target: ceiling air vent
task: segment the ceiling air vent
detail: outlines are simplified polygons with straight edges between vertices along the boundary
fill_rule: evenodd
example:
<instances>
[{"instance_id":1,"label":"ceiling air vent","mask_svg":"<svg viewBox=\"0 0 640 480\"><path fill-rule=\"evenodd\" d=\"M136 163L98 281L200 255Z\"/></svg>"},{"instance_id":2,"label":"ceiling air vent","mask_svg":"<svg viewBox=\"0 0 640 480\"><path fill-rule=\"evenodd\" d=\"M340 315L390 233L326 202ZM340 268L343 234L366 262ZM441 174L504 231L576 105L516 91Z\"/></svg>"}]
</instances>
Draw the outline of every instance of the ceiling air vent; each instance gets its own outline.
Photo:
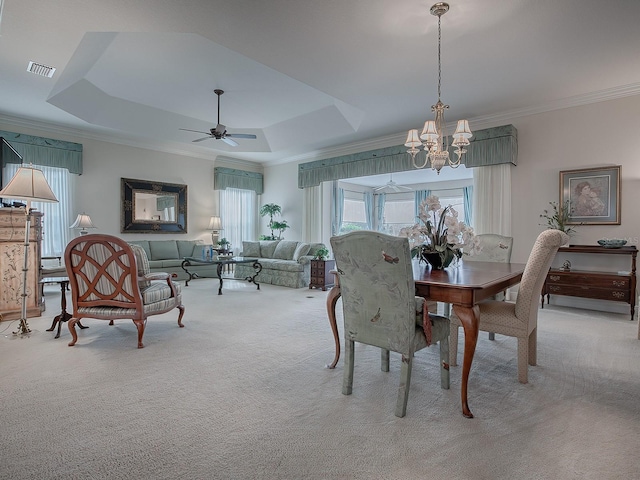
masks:
<instances>
[{"instance_id":1,"label":"ceiling air vent","mask_svg":"<svg viewBox=\"0 0 640 480\"><path fill-rule=\"evenodd\" d=\"M27 71L32 73L50 78L52 78L57 68L48 66L31 61L30 61L28 65Z\"/></svg>"}]
</instances>

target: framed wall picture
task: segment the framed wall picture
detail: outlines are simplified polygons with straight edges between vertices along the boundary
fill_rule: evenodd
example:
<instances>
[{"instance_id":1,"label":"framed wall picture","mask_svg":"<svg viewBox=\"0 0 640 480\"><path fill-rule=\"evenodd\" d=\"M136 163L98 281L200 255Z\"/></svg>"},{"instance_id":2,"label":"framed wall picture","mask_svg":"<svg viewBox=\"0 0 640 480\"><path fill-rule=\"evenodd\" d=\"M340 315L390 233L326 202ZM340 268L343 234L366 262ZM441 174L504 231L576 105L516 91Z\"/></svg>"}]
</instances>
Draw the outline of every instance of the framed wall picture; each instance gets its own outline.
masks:
<instances>
[{"instance_id":1,"label":"framed wall picture","mask_svg":"<svg viewBox=\"0 0 640 480\"><path fill-rule=\"evenodd\" d=\"M560 171L560 204L564 205L566 201L570 201L571 211L568 224L619 225L621 217L620 190L620 184L621 166L616 166L585 169Z\"/></svg>"}]
</instances>

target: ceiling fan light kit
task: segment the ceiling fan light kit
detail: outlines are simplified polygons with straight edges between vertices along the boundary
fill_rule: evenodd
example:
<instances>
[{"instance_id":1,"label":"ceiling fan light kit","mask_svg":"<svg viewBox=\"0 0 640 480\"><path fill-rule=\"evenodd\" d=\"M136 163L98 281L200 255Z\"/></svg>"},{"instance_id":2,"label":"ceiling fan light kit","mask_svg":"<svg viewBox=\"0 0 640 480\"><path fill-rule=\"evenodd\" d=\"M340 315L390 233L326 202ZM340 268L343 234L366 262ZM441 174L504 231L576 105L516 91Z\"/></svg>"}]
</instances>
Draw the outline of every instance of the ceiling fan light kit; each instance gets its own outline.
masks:
<instances>
[{"instance_id":1,"label":"ceiling fan light kit","mask_svg":"<svg viewBox=\"0 0 640 480\"><path fill-rule=\"evenodd\" d=\"M218 120L215 128L211 128L209 132L206 132L181 128L180 130L206 134L207 136L193 140L192 142L199 142L210 139L214 139L221 140L233 147L240 146L233 138L252 139L257 139L256 135L250 134L245 134L237 133L233 134L226 131L226 126L220 123L220 98L224 91L220 89L215 89L214 92L217 96Z\"/></svg>"},{"instance_id":2,"label":"ceiling fan light kit","mask_svg":"<svg viewBox=\"0 0 640 480\"><path fill-rule=\"evenodd\" d=\"M408 148L407 153L411 155L413 166L419 169L426 167L429 161L433 170L439 175L441 169L446 164L453 168L457 168L460 164L463 156L467 151L465 147L469 145L472 134L467 120L459 120L453 136L452 146L456 148L455 153L457 157L453 161L449 156L449 144L445 129L446 125L444 115L444 111L450 107L441 101L441 18L449 9L449 5L444 2L438 2L432 6L430 10L431 14L438 17L438 102L430 108L435 114L435 119L426 121L421 134L415 129L409 130L405 144ZM426 153L424 162L419 165L416 161L416 157L423 147Z\"/></svg>"}]
</instances>

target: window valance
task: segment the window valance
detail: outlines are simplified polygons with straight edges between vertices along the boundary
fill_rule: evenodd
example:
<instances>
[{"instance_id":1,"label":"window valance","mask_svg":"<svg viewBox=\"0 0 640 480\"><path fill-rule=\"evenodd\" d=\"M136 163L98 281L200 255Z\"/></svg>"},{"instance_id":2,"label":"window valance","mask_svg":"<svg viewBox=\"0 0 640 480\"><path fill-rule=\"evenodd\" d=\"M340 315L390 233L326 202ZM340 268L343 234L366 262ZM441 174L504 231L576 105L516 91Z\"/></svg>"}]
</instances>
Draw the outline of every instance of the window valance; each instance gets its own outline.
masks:
<instances>
[{"instance_id":1,"label":"window valance","mask_svg":"<svg viewBox=\"0 0 640 480\"><path fill-rule=\"evenodd\" d=\"M0 130L0 136L7 140L23 158L24 163L32 163L37 165L64 168L75 174L82 174L82 163L83 145L76 143ZM19 159L13 155L2 155L2 167L8 163L21 163Z\"/></svg>"},{"instance_id":2,"label":"window valance","mask_svg":"<svg viewBox=\"0 0 640 480\"><path fill-rule=\"evenodd\" d=\"M411 158L406 152L407 148L403 145L394 146L300 164L298 176L298 188L304 188L318 185L322 182L373 175L413 170ZM475 167L508 163L517 164L517 131L513 125L506 125L482 130L475 132L470 144L467 148L468 152L465 156L464 163L467 167ZM450 156L455 155L451 147Z\"/></svg>"},{"instance_id":3,"label":"window valance","mask_svg":"<svg viewBox=\"0 0 640 480\"><path fill-rule=\"evenodd\" d=\"M263 174L261 173L222 167L214 167L214 190L223 190L227 188L234 188L254 191L260 196L263 192Z\"/></svg>"}]
</instances>

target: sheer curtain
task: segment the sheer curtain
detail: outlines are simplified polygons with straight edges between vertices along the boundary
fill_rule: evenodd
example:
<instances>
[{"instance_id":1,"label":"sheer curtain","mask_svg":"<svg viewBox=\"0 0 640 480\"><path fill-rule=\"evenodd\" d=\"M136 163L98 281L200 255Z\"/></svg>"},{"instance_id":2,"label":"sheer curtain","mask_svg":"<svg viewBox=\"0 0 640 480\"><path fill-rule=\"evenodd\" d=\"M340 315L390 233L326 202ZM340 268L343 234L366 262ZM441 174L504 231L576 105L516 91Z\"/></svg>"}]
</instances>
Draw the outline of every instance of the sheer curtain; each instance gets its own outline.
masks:
<instances>
[{"instance_id":1,"label":"sheer curtain","mask_svg":"<svg viewBox=\"0 0 640 480\"><path fill-rule=\"evenodd\" d=\"M365 208L365 214L367 226L367 230L373 230L374 226L374 199L373 192L369 191L363 193L364 204Z\"/></svg>"},{"instance_id":2,"label":"sheer curtain","mask_svg":"<svg viewBox=\"0 0 640 480\"><path fill-rule=\"evenodd\" d=\"M474 178L473 193L473 226L476 234L493 233L511 237L511 164L506 164L491 166L486 166L473 169Z\"/></svg>"},{"instance_id":3,"label":"sheer curtain","mask_svg":"<svg viewBox=\"0 0 640 480\"><path fill-rule=\"evenodd\" d=\"M344 190L338 186L338 181L333 181L332 190L331 207L332 205L331 216L331 235L334 236L339 234L342 223L344 206Z\"/></svg>"},{"instance_id":4,"label":"sheer curtain","mask_svg":"<svg viewBox=\"0 0 640 480\"><path fill-rule=\"evenodd\" d=\"M463 187L464 218L464 223L468 226L472 226L473 214L473 186Z\"/></svg>"},{"instance_id":5,"label":"sheer curtain","mask_svg":"<svg viewBox=\"0 0 640 480\"><path fill-rule=\"evenodd\" d=\"M386 193L376 194L377 198L377 231L384 231L384 213L386 197Z\"/></svg>"},{"instance_id":6,"label":"sheer curtain","mask_svg":"<svg viewBox=\"0 0 640 480\"><path fill-rule=\"evenodd\" d=\"M41 253L42 257L53 256L62 256L67 244L73 235L69 227L77 217L72 213L73 203L73 184L70 172L65 168L33 165L42 171L59 203L31 202L31 208L43 213L43 230L41 246ZM21 164L6 164L4 171L4 177L7 183L11 180Z\"/></svg>"},{"instance_id":7,"label":"sheer curtain","mask_svg":"<svg viewBox=\"0 0 640 480\"><path fill-rule=\"evenodd\" d=\"M310 243L313 242L320 242L322 238L322 185L304 188L303 205L303 236L302 241Z\"/></svg>"},{"instance_id":8,"label":"sheer curtain","mask_svg":"<svg viewBox=\"0 0 640 480\"><path fill-rule=\"evenodd\" d=\"M417 217L419 216L420 210L420 204L429 196L431 191L429 190L416 190L415 193L415 199L414 203L415 205L414 212L415 218L416 216L415 222L418 222Z\"/></svg>"},{"instance_id":9,"label":"sheer curtain","mask_svg":"<svg viewBox=\"0 0 640 480\"><path fill-rule=\"evenodd\" d=\"M239 254L242 249L242 241L252 241L256 239L257 203L257 196L255 191L249 190L228 188L224 190L220 190L220 214L223 230L220 235L220 238L225 238L231 243L231 247L235 254Z\"/></svg>"}]
</instances>

